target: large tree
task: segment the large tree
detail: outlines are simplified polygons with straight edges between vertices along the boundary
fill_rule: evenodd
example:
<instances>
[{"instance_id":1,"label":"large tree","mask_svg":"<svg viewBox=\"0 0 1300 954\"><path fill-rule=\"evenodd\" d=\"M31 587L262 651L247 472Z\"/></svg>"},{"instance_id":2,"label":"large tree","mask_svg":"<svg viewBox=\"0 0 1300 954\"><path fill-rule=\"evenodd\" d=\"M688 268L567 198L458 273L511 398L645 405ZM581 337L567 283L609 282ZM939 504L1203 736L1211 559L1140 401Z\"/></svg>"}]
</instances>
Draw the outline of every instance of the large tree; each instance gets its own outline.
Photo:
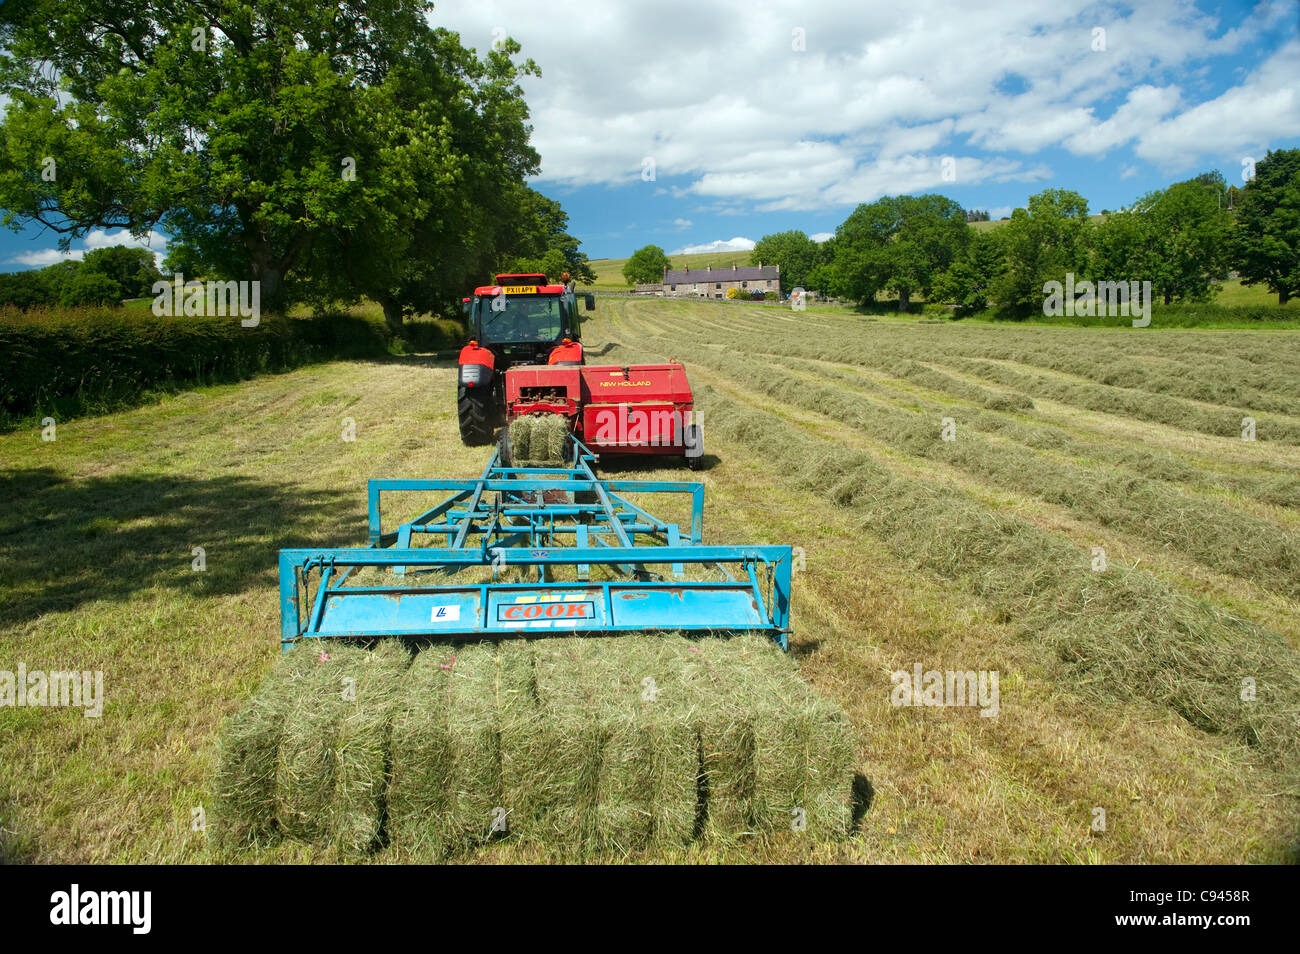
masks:
<instances>
[{"instance_id":1,"label":"large tree","mask_svg":"<svg viewBox=\"0 0 1300 954\"><path fill-rule=\"evenodd\" d=\"M114 0L8 0L0 10L0 90L12 99L0 133L0 203L7 225L34 219L58 233L63 247L93 228L127 228L138 235L160 225L216 276L261 281L263 303L274 308L296 299L347 299L363 293L382 302L389 319L453 298L517 244L522 181L538 169L518 77L536 66L511 60L519 46L507 40L481 58L461 45L458 35L427 25L432 3L419 0Z\"/></svg>"},{"instance_id":2,"label":"large tree","mask_svg":"<svg viewBox=\"0 0 1300 954\"><path fill-rule=\"evenodd\" d=\"M1092 241L1094 278L1109 281L1152 281L1152 290L1167 304L1175 300L1207 301L1226 271L1227 251L1232 216L1223 205L1222 177L1209 173L1142 196L1128 209L1111 215L1097 228Z\"/></svg>"},{"instance_id":3,"label":"large tree","mask_svg":"<svg viewBox=\"0 0 1300 954\"><path fill-rule=\"evenodd\" d=\"M820 246L801 231L793 230L763 236L756 244L751 253L750 264L780 265L781 286L787 290L799 287L810 289L812 271L819 261Z\"/></svg>"},{"instance_id":4,"label":"large tree","mask_svg":"<svg viewBox=\"0 0 1300 954\"><path fill-rule=\"evenodd\" d=\"M970 240L970 230L961 204L940 195L885 197L872 203L859 205L836 230L833 292L861 302L870 301L884 289L897 292L900 311L906 311L913 293L929 294L934 282L965 249Z\"/></svg>"},{"instance_id":5,"label":"large tree","mask_svg":"<svg viewBox=\"0 0 1300 954\"><path fill-rule=\"evenodd\" d=\"M1089 226L1087 201L1078 193L1068 190L1049 189L1029 197L1028 208L1016 208L1008 223L1000 227L1007 257L1006 268L994 284L994 297L1005 312L1023 315L1041 309L1044 301L1044 284L1050 281L1064 281L1068 272L1082 278L1088 266Z\"/></svg>"},{"instance_id":6,"label":"large tree","mask_svg":"<svg viewBox=\"0 0 1300 954\"><path fill-rule=\"evenodd\" d=\"M593 284L596 276L588 261L587 255L579 250L580 241L566 232L568 217L559 203L529 188L525 188L521 200L521 218L522 228L515 257L505 266L508 270L522 272L543 272L556 281L566 270L572 279L579 284Z\"/></svg>"},{"instance_id":7,"label":"large tree","mask_svg":"<svg viewBox=\"0 0 1300 954\"><path fill-rule=\"evenodd\" d=\"M1290 297L1300 292L1300 149L1271 151L1256 165L1254 178L1242 190L1237 213L1234 252L1236 266L1244 284L1262 283L1278 296L1279 304L1286 304Z\"/></svg>"},{"instance_id":8,"label":"large tree","mask_svg":"<svg viewBox=\"0 0 1300 954\"><path fill-rule=\"evenodd\" d=\"M933 301L952 303L957 306L957 314L964 316L985 310L993 296L995 285L1006 268L1006 250L1001 228L972 231L971 240L967 248L935 282L930 296Z\"/></svg>"},{"instance_id":9,"label":"large tree","mask_svg":"<svg viewBox=\"0 0 1300 954\"><path fill-rule=\"evenodd\" d=\"M123 296L130 298L144 297L151 294L152 286L161 276L152 253L146 249L117 245L87 252L83 260L81 273L99 273L116 282Z\"/></svg>"},{"instance_id":10,"label":"large tree","mask_svg":"<svg viewBox=\"0 0 1300 954\"><path fill-rule=\"evenodd\" d=\"M647 245L635 251L631 257L625 262L622 273L628 285L661 282L663 275L663 270L672 266L663 249L655 245Z\"/></svg>"}]
</instances>

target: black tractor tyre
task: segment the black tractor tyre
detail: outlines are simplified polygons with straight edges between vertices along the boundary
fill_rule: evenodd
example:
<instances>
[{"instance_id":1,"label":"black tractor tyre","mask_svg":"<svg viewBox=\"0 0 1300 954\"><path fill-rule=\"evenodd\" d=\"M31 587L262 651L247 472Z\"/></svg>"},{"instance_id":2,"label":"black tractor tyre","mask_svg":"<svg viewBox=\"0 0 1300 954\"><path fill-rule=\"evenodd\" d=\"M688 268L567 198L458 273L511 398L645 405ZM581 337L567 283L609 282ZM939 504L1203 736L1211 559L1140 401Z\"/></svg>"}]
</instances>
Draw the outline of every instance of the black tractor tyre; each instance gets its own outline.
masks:
<instances>
[{"instance_id":1,"label":"black tractor tyre","mask_svg":"<svg viewBox=\"0 0 1300 954\"><path fill-rule=\"evenodd\" d=\"M464 444L470 446L486 445L492 442L494 434L494 422L495 414L492 405L492 389L470 389L461 384L458 387L458 415L460 434Z\"/></svg>"}]
</instances>

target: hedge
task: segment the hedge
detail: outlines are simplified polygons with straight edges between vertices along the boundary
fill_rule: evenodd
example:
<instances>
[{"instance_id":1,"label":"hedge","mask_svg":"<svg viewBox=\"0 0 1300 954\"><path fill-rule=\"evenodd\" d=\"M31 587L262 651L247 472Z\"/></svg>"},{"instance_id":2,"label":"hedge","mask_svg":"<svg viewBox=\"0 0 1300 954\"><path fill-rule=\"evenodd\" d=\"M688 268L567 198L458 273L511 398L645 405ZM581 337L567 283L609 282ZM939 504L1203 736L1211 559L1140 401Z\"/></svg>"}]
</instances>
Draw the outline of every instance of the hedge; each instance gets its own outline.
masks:
<instances>
[{"instance_id":1,"label":"hedge","mask_svg":"<svg viewBox=\"0 0 1300 954\"><path fill-rule=\"evenodd\" d=\"M382 321L340 313L305 317L263 316L255 328L245 328L233 317L161 317L122 308L92 308L19 311L0 307L0 413L11 416L52 409L101 408L137 399L147 391L161 388L239 380L261 372L285 370L311 361L387 354L391 336Z\"/></svg>"}]
</instances>

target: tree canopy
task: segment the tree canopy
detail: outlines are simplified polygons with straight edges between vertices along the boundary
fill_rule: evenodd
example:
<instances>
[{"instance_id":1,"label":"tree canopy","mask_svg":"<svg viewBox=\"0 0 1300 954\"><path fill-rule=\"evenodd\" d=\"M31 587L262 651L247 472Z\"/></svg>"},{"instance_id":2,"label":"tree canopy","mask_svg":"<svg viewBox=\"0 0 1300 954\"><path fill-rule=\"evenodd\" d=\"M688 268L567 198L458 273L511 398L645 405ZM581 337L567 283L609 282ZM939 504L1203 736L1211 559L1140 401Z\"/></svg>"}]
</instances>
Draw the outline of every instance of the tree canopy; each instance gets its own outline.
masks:
<instances>
[{"instance_id":1,"label":"tree canopy","mask_svg":"<svg viewBox=\"0 0 1300 954\"><path fill-rule=\"evenodd\" d=\"M185 252L177 257L218 277L261 281L264 306L281 307L293 301L350 301L364 295L381 302L391 321L453 301L505 259L533 253L535 228L526 218L539 205L523 181L538 169L519 77L538 72L531 60L516 62L519 45L506 39L480 57L451 32L428 26L426 0L207 0L8 0L0 10L0 89L12 99L0 132L0 205L10 226L32 219L59 233L62 248L94 228L164 229Z\"/></svg>"},{"instance_id":2,"label":"tree canopy","mask_svg":"<svg viewBox=\"0 0 1300 954\"><path fill-rule=\"evenodd\" d=\"M628 285L661 282L663 275L663 270L672 266L663 249L655 245L647 245L637 250L625 263L622 272Z\"/></svg>"},{"instance_id":3,"label":"tree canopy","mask_svg":"<svg viewBox=\"0 0 1300 954\"><path fill-rule=\"evenodd\" d=\"M750 265L780 265L782 287L788 290L798 287L809 288L813 270L822 260L822 248L802 231L792 230L763 236L755 245L750 258Z\"/></svg>"},{"instance_id":4,"label":"tree canopy","mask_svg":"<svg viewBox=\"0 0 1300 954\"><path fill-rule=\"evenodd\" d=\"M1262 283L1278 296L1280 304L1284 304L1294 295L1300 292L1300 149L1271 151L1256 165L1254 178L1242 190L1237 214L1234 249L1237 268L1244 284Z\"/></svg>"},{"instance_id":5,"label":"tree canopy","mask_svg":"<svg viewBox=\"0 0 1300 954\"><path fill-rule=\"evenodd\" d=\"M892 290L898 294L900 311L907 309L910 297L915 292L929 294L934 281L952 264L971 238L965 212L959 203L941 195L927 194L919 196L892 196L858 206L837 229L833 249L833 292L861 302L872 301L881 291Z\"/></svg>"}]
</instances>

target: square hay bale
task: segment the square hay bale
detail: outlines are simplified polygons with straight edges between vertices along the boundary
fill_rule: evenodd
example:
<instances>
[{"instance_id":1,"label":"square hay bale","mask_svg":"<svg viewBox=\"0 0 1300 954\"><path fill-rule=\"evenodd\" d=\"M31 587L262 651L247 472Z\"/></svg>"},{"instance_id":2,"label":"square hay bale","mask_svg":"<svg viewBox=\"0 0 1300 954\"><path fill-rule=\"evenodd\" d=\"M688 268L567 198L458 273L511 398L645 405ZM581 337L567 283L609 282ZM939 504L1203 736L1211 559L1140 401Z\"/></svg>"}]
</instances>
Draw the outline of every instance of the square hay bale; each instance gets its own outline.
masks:
<instances>
[{"instance_id":1,"label":"square hay bale","mask_svg":"<svg viewBox=\"0 0 1300 954\"><path fill-rule=\"evenodd\" d=\"M354 680L339 709L339 718L334 731L334 793L327 807L327 828L331 843L340 851L349 854L364 854L378 845L385 813L385 794L388 769L391 724L404 673L411 659L399 641L384 640L350 666L351 674L342 678Z\"/></svg>"},{"instance_id":2,"label":"square hay bale","mask_svg":"<svg viewBox=\"0 0 1300 954\"><path fill-rule=\"evenodd\" d=\"M421 856L441 857L449 850L447 816L452 809L455 773L455 742L451 735L449 714L452 706L452 669L456 660L455 648L429 647L417 655L403 682L395 708L391 736L391 772L387 797L389 840L398 849Z\"/></svg>"},{"instance_id":3,"label":"square hay bale","mask_svg":"<svg viewBox=\"0 0 1300 954\"><path fill-rule=\"evenodd\" d=\"M277 754L283 732L285 717L310 666L310 660L303 653L289 653L278 658L255 692L236 713L224 720L218 739L217 764L211 787L213 802L211 815L213 840L221 851L273 844L280 839L280 833L275 820L275 790Z\"/></svg>"},{"instance_id":4,"label":"square hay bale","mask_svg":"<svg viewBox=\"0 0 1300 954\"><path fill-rule=\"evenodd\" d=\"M379 643L373 651L341 643L297 647L291 654L304 653L315 663L300 681L286 715L278 749L275 780L276 820L281 830L290 837L319 845L333 844L343 852L367 851L378 838L382 819L388 728L400 677L409 659L400 643L390 640Z\"/></svg>"},{"instance_id":5,"label":"square hay bale","mask_svg":"<svg viewBox=\"0 0 1300 954\"><path fill-rule=\"evenodd\" d=\"M840 838L848 834L856 747L845 716L837 706L819 697L798 678L796 666L765 637L754 635L725 639L707 639L696 642L697 660L688 660L686 678L698 694L698 717L706 797L705 829L709 837L725 841L746 833L787 830L806 831L818 838Z\"/></svg>"},{"instance_id":6,"label":"square hay bale","mask_svg":"<svg viewBox=\"0 0 1300 954\"><path fill-rule=\"evenodd\" d=\"M508 427L508 433L511 455L517 466L525 466L524 461L531 459L531 437L533 430L533 420L529 417L518 417L511 421Z\"/></svg>"},{"instance_id":7,"label":"square hay bale","mask_svg":"<svg viewBox=\"0 0 1300 954\"><path fill-rule=\"evenodd\" d=\"M392 775L388 795L389 825L393 843L408 852L437 858L481 844L510 823L502 798L503 772L513 772L518 744L533 732L529 725L535 707L531 686L531 656L526 642L511 641L500 644L482 643L453 648L432 647L420 653L405 680L394 720L392 739Z\"/></svg>"},{"instance_id":8,"label":"square hay bale","mask_svg":"<svg viewBox=\"0 0 1300 954\"><path fill-rule=\"evenodd\" d=\"M569 431L567 419L559 414L546 414L535 419L530 444L530 454L535 459L543 459L549 462L558 463L563 462L566 452L566 441Z\"/></svg>"},{"instance_id":9,"label":"square hay bale","mask_svg":"<svg viewBox=\"0 0 1300 954\"><path fill-rule=\"evenodd\" d=\"M658 685L669 677L661 662L665 645L660 637L629 636L608 638L564 638L539 641L534 647L539 715L537 739L525 785L518 793L521 804L515 829L526 839L573 852L602 851L625 853L654 845L687 843L694 826L699 753L692 725L683 717L683 696L664 698Z\"/></svg>"}]
</instances>

